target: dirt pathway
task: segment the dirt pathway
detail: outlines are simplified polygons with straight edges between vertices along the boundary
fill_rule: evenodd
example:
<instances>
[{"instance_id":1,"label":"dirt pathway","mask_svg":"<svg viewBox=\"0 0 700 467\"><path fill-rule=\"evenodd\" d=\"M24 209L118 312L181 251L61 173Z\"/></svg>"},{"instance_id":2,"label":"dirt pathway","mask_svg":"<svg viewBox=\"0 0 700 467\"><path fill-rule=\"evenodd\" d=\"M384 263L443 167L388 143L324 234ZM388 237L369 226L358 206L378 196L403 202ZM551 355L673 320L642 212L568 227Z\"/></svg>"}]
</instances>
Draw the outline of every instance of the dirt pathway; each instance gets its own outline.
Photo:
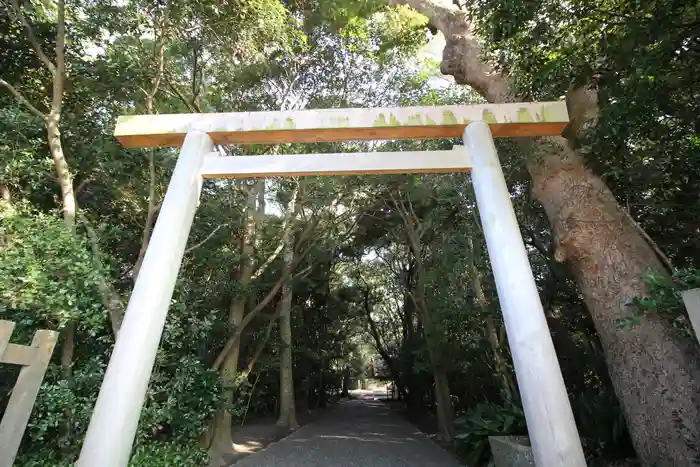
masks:
<instances>
[{"instance_id":1,"label":"dirt pathway","mask_svg":"<svg viewBox=\"0 0 700 467\"><path fill-rule=\"evenodd\" d=\"M368 398L341 402L315 421L303 427L286 438L233 464L237 467L459 467L459 463L448 453L399 415L391 412L385 404Z\"/></svg>"}]
</instances>

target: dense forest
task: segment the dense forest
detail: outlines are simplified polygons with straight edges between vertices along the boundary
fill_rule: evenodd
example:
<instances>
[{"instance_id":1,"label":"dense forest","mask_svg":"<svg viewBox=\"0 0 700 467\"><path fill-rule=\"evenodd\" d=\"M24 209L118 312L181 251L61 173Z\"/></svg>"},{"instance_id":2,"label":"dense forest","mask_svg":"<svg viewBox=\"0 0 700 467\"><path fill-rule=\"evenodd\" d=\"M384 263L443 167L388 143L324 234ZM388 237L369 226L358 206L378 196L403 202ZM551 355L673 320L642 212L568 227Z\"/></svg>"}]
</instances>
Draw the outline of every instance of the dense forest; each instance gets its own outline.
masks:
<instances>
[{"instance_id":1,"label":"dense forest","mask_svg":"<svg viewBox=\"0 0 700 467\"><path fill-rule=\"evenodd\" d=\"M476 0L201 0L83 0L0 0L0 317L18 323L12 341L27 344L37 329L60 330L60 339L35 404L17 462L19 466L67 466L77 458L96 397L178 153L171 149L124 149L112 135L118 115L459 104L567 99L572 123L562 137L497 140L497 145L589 465L634 458L642 467L700 464L700 364L697 343L678 293L700 284L700 127L700 2L667 0ZM433 413L438 439L472 467L489 464L488 435L526 433L524 416L472 187L466 173L206 181L171 305L131 457L133 466L204 465L209 455L230 446L232 426L258 416L277 416L279 425L294 430L298 413L325 405L353 379L375 376L395 383L397 395L411 412ZM235 155L446 149L460 140L226 146L219 150ZM19 369L0 366L0 408L5 406Z\"/></svg>"}]
</instances>

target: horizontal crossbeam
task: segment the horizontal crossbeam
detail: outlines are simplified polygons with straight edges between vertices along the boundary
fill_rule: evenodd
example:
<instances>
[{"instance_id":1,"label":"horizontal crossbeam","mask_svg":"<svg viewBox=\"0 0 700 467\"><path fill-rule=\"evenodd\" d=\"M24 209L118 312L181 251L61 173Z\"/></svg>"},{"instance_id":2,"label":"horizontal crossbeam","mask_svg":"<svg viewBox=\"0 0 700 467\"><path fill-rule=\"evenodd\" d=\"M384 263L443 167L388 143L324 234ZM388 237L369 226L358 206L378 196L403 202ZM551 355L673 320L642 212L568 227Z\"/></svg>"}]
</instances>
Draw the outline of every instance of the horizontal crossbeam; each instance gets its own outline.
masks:
<instances>
[{"instance_id":1,"label":"horizontal crossbeam","mask_svg":"<svg viewBox=\"0 0 700 467\"><path fill-rule=\"evenodd\" d=\"M465 146L454 146L453 150L429 151L347 153L321 154L304 154L222 157L215 153L204 158L201 174L205 178L256 178L282 176L345 175L412 173L464 172L469 171L471 164Z\"/></svg>"},{"instance_id":2,"label":"horizontal crossbeam","mask_svg":"<svg viewBox=\"0 0 700 467\"><path fill-rule=\"evenodd\" d=\"M262 144L367 140L434 139L461 137L466 125L474 121L484 121L489 124L493 136L559 136L569 122L565 101L548 102L387 108L324 109L316 110L226 113L142 115L119 116L114 134L124 147L175 147L181 145L187 132L191 130L206 132L216 144Z\"/></svg>"}]
</instances>

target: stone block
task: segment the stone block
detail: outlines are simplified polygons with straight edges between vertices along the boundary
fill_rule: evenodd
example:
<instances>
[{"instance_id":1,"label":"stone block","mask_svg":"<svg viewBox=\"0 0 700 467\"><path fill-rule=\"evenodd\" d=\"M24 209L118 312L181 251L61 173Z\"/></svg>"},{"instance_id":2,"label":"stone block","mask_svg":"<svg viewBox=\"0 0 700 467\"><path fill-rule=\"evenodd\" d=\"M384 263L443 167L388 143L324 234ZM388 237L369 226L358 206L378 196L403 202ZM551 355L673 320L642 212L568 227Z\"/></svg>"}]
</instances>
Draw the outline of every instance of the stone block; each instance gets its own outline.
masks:
<instances>
[{"instance_id":1,"label":"stone block","mask_svg":"<svg viewBox=\"0 0 700 467\"><path fill-rule=\"evenodd\" d=\"M529 440L527 436L490 436L489 441L493 456L495 467L535 467L534 458Z\"/></svg>"}]
</instances>

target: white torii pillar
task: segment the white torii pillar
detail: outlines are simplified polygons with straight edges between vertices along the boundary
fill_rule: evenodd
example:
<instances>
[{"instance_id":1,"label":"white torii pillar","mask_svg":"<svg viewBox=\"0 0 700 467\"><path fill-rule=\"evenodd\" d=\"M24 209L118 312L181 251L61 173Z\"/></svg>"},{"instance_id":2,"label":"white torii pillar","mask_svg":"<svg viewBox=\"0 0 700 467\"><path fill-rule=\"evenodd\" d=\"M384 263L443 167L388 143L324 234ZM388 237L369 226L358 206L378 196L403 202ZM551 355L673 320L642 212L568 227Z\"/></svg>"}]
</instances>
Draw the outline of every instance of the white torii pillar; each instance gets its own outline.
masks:
<instances>
[{"instance_id":1,"label":"white torii pillar","mask_svg":"<svg viewBox=\"0 0 700 467\"><path fill-rule=\"evenodd\" d=\"M518 383L535 460L537 467L585 467L586 463L567 393L525 248L502 170L488 125L481 121L469 124L464 133L464 142L472 161L472 181L494 276Z\"/></svg>"},{"instance_id":2,"label":"white torii pillar","mask_svg":"<svg viewBox=\"0 0 700 467\"><path fill-rule=\"evenodd\" d=\"M124 467L128 465L132 446L168 310L201 190L202 179L200 170L204 156L213 151L213 142L207 134L199 131L191 131L186 136L153 231L145 257L131 295L123 323L104 378L77 464L78 467Z\"/></svg>"}]
</instances>

